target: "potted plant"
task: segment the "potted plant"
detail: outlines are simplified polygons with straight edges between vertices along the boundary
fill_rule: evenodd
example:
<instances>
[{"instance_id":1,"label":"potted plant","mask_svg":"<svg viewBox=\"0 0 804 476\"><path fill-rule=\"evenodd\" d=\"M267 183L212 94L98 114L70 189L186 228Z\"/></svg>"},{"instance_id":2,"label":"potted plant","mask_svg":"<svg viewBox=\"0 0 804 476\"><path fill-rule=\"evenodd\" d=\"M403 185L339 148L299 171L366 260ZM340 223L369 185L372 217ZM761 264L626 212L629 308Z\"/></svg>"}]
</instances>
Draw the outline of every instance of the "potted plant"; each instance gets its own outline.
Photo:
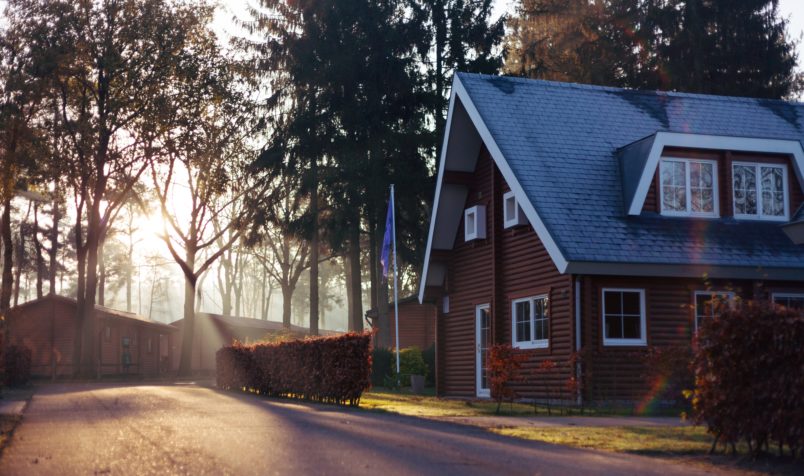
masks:
<instances>
[{"instance_id":1,"label":"potted plant","mask_svg":"<svg viewBox=\"0 0 804 476\"><path fill-rule=\"evenodd\" d=\"M400 350L400 373L404 376L410 375L411 392L415 394L424 394L425 378L428 372L428 367L423 358L421 350L414 346Z\"/></svg>"}]
</instances>

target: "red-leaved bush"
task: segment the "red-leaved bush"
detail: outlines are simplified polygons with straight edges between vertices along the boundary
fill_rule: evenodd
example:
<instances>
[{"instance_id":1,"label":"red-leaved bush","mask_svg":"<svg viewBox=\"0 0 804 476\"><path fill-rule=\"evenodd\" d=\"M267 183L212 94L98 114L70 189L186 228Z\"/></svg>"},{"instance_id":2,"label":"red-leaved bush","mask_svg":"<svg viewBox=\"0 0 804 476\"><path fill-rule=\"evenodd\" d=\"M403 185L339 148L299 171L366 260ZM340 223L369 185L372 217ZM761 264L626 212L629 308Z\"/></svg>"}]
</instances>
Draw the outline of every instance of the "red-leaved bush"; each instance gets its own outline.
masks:
<instances>
[{"instance_id":1,"label":"red-leaved bush","mask_svg":"<svg viewBox=\"0 0 804 476\"><path fill-rule=\"evenodd\" d=\"M495 344L488 348L487 360L487 375L491 397L497 402L496 413L499 413L502 402L505 398L512 401L516 397L516 393L510 384L522 380L520 373L522 365L527 359L527 355L514 349L510 344Z\"/></svg>"},{"instance_id":2,"label":"red-leaved bush","mask_svg":"<svg viewBox=\"0 0 804 476\"><path fill-rule=\"evenodd\" d=\"M6 348L2 361L4 380L4 384L10 386L18 386L26 384L30 379L31 375L32 357L32 353L30 349L24 346L12 344Z\"/></svg>"},{"instance_id":3,"label":"red-leaved bush","mask_svg":"<svg viewBox=\"0 0 804 476\"><path fill-rule=\"evenodd\" d=\"M712 451L718 442L734 447L740 441L745 441L751 452L756 454L774 445L781 453L786 445L795 456L801 449L804 442L804 327L804 313L748 302L737 308L727 310L718 317L704 320L698 331L694 361L695 389L692 393L693 412L697 422L706 424L715 438Z\"/></svg>"},{"instance_id":4,"label":"red-leaved bush","mask_svg":"<svg viewBox=\"0 0 804 476\"><path fill-rule=\"evenodd\" d=\"M351 333L333 337L322 337L271 343L248 345L236 344L221 348L216 355L218 387L225 389L238 389L275 397L296 398L331 403L357 405L363 392L370 387L371 363L371 333Z\"/></svg>"}]
</instances>

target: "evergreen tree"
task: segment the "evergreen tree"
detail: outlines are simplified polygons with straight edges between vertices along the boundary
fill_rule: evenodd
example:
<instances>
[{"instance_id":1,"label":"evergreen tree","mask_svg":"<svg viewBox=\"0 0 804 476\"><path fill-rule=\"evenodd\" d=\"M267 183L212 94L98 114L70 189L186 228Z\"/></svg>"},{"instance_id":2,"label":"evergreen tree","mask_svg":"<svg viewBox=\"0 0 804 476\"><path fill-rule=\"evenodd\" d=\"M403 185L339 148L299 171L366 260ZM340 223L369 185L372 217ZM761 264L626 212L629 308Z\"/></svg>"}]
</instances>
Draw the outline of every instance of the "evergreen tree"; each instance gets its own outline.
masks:
<instances>
[{"instance_id":1,"label":"evergreen tree","mask_svg":"<svg viewBox=\"0 0 804 476\"><path fill-rule=\"evenodd\" d=\"M801 90L801 79L795 71L796 64L795 43L787 36L787 21L779 16L778 0L575 0L567 2L556 0L521 0L517 17L511 21L512 31L507 39L506 68L507 73L537 78L639 88L770 98L787 97Z\"/></svg>"}]
</instances>

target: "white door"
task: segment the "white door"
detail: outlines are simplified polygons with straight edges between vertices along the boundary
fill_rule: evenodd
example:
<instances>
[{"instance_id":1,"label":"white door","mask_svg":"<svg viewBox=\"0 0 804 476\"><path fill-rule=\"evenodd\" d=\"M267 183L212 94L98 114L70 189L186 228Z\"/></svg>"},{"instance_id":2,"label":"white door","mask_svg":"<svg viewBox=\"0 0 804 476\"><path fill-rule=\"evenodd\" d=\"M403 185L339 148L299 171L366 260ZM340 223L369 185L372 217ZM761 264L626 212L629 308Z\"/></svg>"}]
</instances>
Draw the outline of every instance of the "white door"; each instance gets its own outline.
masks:
<instances>
[{"instance_id":1,"label":"white door","mask_svg":"<svg viewBox=\"0 0 804 476\"><path fill-rule=\"evenodd\" d=\"M491 319L490 306L487 304L476 306L476 388L478 397L490 397L490 392L486 367L486 361L487 353L491 340Z\"/></svg>"}]
</instances>

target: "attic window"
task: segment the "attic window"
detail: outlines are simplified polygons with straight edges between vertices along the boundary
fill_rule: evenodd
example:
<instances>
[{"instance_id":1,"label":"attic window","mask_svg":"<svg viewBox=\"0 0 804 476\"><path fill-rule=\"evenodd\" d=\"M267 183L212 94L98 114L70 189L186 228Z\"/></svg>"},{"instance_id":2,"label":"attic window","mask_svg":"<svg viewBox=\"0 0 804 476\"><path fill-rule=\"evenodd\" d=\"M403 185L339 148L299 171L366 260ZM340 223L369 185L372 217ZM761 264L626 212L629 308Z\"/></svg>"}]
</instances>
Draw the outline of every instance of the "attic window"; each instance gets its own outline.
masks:
<instances>
[{"instance_id":1,"label":"attic window","mask_svg":"<svg viewBox=\"0 0 804 476\"><path fill-rule=\"evenodd\" d=\"M778 164L769 164L734 162L732 168L734 211L735 218L786 221L788 217L787 170L786 165Z\"/></svg>"},{"instance_id":2,"label":"attic window","mask_svg":"<svg viewBox=\"0 0 804 476\"><path fill-rule=\"evenodd\" d=\"M485 239L486 235L485 216L485 206L481 205L476 205L465 210L464 218L465 228L465 241L469 241L477 239Z\"/></svg>"},{"instance_id":3,"label":"attic window","mask_svg":"<svg viewBox=\"0 0 804 476\"><path fill-rule=\"evenodd\" d=\"M660 166L660 190L661 214L671 216L693 216L718 217L717 168L716 162L711 160L697 160L678 158L662 158Z\"/></svg>"},{"instance_id":4,"label":"attic window","mask_svg":"<svg viewBox=\"0 0 804 476\"><path fill-rule=\"evenodd\" d=\"M526 220L522 211L519 206L513 191L509 191L503 195L504 229L526 224Z\"/></svg>"}]
</instances>

